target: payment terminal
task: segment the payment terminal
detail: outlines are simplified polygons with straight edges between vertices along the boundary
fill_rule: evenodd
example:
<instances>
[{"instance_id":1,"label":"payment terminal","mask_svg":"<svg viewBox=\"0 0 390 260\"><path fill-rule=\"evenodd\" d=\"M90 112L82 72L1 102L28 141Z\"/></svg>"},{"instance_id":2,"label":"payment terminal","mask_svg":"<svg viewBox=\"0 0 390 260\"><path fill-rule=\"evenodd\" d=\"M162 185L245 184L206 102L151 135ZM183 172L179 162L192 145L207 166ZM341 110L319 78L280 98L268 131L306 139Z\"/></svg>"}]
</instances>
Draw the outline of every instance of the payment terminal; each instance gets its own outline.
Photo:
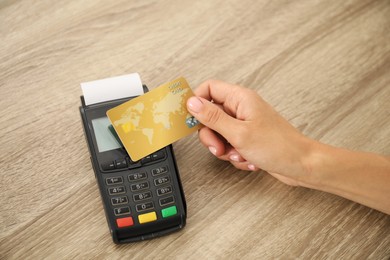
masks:
<instances>
[{"instance_id":1,"label":"payment terminal","mask_svg":"<svg viewBox=\"0 0 390 260\"><path fill-rule=\"evenodd\" d=\"M127 101L132 98L124 98L87 105L82 95L80 110L84 131L90 154L91 161L101 196L110 232L115 243L124 243L145 240L164 235L182 229L186 222L186 203L172 147L170 145L137 161L132 161L120 141L112 127L110 122L106 115L106 111ZM144 84L144 92L148 91Z\"/></svg>"}]
</instances>

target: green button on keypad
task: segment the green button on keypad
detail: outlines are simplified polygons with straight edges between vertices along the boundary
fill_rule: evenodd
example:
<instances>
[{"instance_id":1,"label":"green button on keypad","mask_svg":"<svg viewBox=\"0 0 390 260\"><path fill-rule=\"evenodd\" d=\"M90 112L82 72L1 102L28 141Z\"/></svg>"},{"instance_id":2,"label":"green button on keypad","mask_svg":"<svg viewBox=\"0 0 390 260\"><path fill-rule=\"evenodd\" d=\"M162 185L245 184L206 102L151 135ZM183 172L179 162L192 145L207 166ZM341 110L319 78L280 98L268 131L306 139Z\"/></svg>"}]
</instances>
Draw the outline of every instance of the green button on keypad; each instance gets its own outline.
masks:
<instances>
[{"instance_id":1,"label":"green button on keypad","mask_svg":"<svg viewBox=\"0 0 390 260\"><path fill-rule=\"evenodd\" d=\"M172 206L167 208L166 208L161 211L162 213L163 218L169 217L177 214L177 210L176 206Z\"/></svg>"}]
</instances>

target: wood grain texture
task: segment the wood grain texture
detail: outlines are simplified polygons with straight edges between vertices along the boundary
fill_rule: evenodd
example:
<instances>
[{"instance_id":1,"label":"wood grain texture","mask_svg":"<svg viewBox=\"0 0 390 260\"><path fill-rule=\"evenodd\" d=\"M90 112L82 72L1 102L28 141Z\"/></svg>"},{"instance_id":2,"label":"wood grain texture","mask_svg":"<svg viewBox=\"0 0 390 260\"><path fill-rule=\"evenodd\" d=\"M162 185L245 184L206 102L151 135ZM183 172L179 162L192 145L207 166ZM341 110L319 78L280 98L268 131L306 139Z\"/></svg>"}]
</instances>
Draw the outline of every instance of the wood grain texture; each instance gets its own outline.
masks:
<instances>
[{"instance_id":1,"label":"wood grain texture","mask_svg":"<svg viewBox=\"0 0 390 260\"><path fill-rule=\"evenodd\" d=\"M0 4L0 121L0 259L63 259L78 258L115 259L128 258L141 259L190 258L232 259L277 258L389 259L390 255L390 216L336 196L308 189L285 186L264 172L249 173L238 171L227 163L214 159L193 136L178 141L174 146L188 205L188 223L184 230L165 237L139 243L116 246L111 241L90 162L78 111L81 82L139 71L144 83L151 88L180 76L185 76L193 89L209 77L244 85L257 91L283 115L306 135L333 145L385 154L390 154L390 4L389 0L307 1L252 1L248 0L208 1L95 1L50 1L2 0Z\"/></svg>"}]
</instances>

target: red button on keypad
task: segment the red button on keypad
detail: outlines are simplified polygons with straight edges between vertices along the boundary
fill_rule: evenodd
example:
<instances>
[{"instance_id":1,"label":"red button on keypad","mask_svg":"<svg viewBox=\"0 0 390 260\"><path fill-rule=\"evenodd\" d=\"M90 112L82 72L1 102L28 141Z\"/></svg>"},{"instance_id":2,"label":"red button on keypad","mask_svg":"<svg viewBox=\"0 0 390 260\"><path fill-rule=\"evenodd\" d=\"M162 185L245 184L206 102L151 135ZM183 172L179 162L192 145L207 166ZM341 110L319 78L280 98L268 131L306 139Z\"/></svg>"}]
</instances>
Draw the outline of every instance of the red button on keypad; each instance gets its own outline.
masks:
<instances>
[{"instance_id":1,"label":"red button on keypad","mask_svg":"<svg viewBox=\"0 0 390 260\"><path fill-rule=\"evenodd\" d=\"M124 217L126 218L122 218L116 219L117 224L118 228L128 227L133 225L134 223L132 217Z\"/></svg>"}]
</instances>

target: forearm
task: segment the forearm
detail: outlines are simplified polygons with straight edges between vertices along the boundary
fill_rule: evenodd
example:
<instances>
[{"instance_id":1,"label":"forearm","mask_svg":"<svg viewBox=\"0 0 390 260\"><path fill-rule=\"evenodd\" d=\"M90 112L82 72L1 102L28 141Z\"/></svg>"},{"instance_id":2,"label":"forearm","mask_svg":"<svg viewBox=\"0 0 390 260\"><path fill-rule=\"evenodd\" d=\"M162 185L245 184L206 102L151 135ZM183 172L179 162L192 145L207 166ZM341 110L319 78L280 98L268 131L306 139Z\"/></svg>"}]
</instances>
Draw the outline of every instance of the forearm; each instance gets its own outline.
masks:
<instances>
[{"instance_id":1,"label":"forearm","mask_svg":"<svg viewBox=\"0 0 390 260\"><path fill-rule=\"evenodd\" d=\"M304 186L332 193L384 212L390 215L390 159L383 156L371 153L357 152L334 147L316 142L314 142L312 152L307 164L308 174L314 177L310 183L305 183Z\"/></svg>"}]
</instances>

